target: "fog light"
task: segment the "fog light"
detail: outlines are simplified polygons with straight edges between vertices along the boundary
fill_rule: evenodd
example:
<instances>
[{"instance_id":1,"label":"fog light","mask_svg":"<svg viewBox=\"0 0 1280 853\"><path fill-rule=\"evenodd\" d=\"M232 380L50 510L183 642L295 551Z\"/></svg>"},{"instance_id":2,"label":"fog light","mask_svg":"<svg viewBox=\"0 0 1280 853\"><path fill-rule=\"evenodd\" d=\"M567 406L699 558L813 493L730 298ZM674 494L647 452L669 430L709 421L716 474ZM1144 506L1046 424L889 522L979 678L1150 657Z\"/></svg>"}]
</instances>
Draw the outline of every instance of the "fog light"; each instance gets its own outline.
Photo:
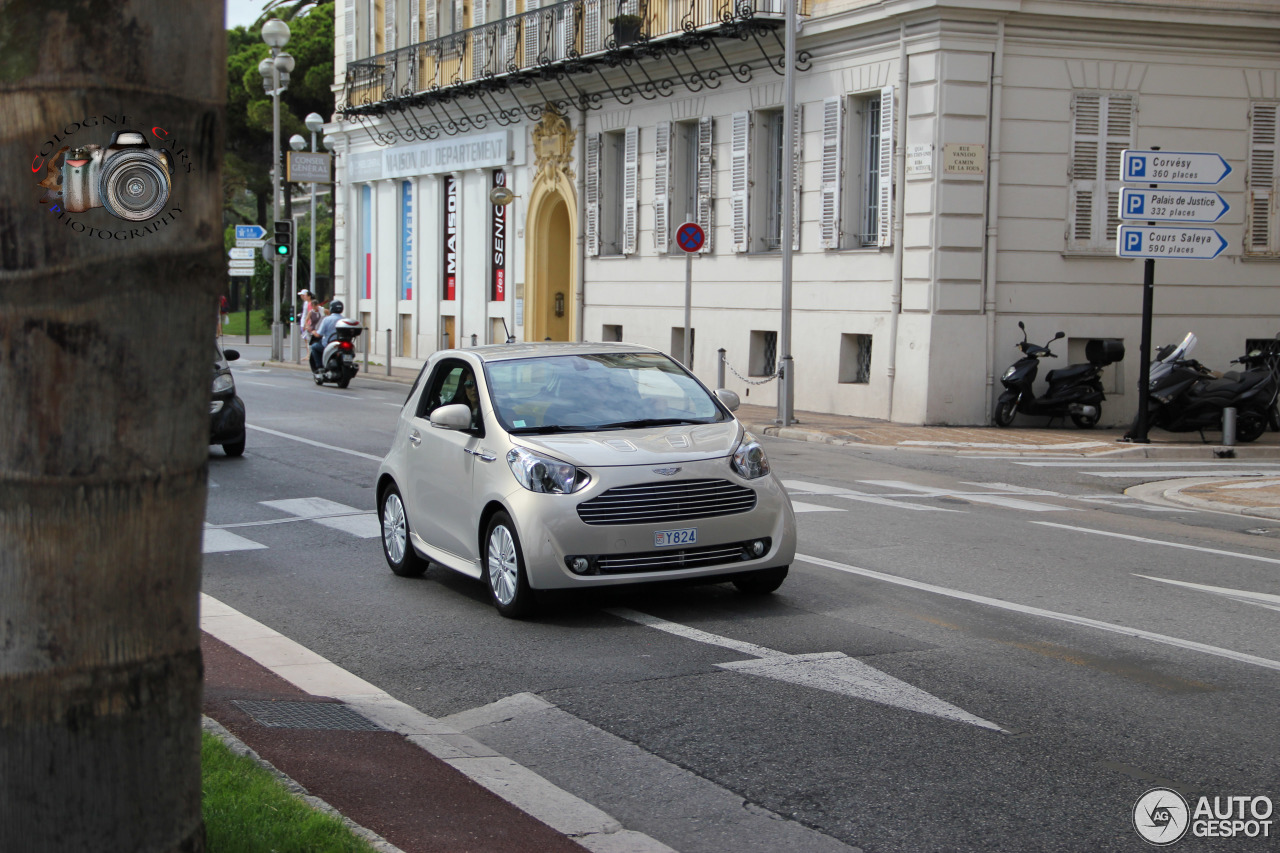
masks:
<instances>
[{"instance_id":1,"label":"fog light","mask_svg":"<svg viewBox=\"0 0 1280 853\"><path fill-rule=\"evenodd\" d=\"M582 575L587 573L590 567L589 559L582 557L576 557L571 560L570 566L571 570L576 574Z\"/></svg>"},{"instance_id":2,"label":"fog light","mask_svg":"<svg viewBox=\"0 0 1280 853\"><path fill-rule=\"evenodd\" d=\"M762 556L766 550L766 543L762 540L755 540L750 545L750 549L753 556L758 557Z\"/></svg>"}]
</instances>

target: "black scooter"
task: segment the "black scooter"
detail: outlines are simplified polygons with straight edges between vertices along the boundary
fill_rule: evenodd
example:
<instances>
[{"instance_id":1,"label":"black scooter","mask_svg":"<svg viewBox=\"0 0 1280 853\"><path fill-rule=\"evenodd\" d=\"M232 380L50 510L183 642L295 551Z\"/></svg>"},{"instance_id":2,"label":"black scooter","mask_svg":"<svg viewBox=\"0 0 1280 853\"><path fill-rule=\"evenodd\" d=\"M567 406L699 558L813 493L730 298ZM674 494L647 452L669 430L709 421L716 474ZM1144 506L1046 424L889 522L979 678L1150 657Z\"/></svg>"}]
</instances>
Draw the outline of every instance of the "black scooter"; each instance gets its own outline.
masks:
<instances>
[{"instance_id":1,"label":"black scooter","mask_svg":"<svg viewBox=\"0 0 1280 853\"><path fill-rule=\"evenodd\" d=\"M1261 360L1259 365L1242 373L1233 371L1217 377L1199 362L1186 356L1195 345L1195 335L1189 334L1180 345L1161 347L1152 365L1148 401L1148 426L1172 432L1199 432L1203 441L1205 430L1221 430L1225 408L1236 408L1236 439L1241 442L1252 442L1261 436L1267 428L1270 410L1275 401L1280 378L1271 364ZM1136 431L1136 422L1130 434Z\"/></svg>"},{"instance_id":2,"label":"black scooter","mask_svg":"<svg viewBox=\"0 0 1280 853\"><path fill-rule=\"evenodd\" d=\"M1061 330L1044 346L1029 344L1024 323L1018 322L1025 339L1017 345L1024 356L1005 371L1000 380L1006 389L997 400L993 421L1000 427L1009 427L1017 413L1055 418L1069 417L1078 428L1093 428L1101 417L1101 403L1105 398L1101 381L1101 368L1122 360L1124 355L1123 342L1112 339L1091 340L1086 347L1087 363L1075 364L1046 373L1049 389L1041 398L1034 395L1033 384L1037 375L1039 359L1058 357L1048 349L1049 344L1066 336Z\"/></svg>"}]
</instances>

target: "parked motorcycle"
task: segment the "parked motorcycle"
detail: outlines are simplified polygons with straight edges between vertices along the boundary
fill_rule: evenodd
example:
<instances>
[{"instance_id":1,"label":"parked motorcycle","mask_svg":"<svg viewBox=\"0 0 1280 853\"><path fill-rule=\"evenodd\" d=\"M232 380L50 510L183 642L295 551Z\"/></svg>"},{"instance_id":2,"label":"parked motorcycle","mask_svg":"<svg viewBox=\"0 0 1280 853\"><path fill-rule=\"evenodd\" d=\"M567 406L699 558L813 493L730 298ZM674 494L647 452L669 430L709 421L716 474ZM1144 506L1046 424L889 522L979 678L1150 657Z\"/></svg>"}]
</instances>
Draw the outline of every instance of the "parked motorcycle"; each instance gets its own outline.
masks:
<instances>
[{"instance_id":1,"label":"parked motorcycle","mask_svg":"<svg viewBox=\"0 0 1280 853\"><path fill-rule=\"evenodd\" d=\"M1152 361L1148 393L1148 426L1172 432L1200 432L1202 439L1205 430L1221 430L1224 409L1236 409L1236 439L1241 442L1252 442L1264 433L1268 424L1269 410L1274 406L1280 386L1280 372L1259 355L1255 366L1244 372L1234 371L1218 376L1189 355L1196 343L1196 335L1189 333L1180 344L1161 347ZM1256 361L1250 355L1233 363ZM1136 432L1136 422L1129 435Z\"/></svg>"},{"instance_id":2,"label":"parked motorcycle","mask_svg":"<svg viewBox=\"0 0 1280 853\"><path fill-rule=\"evenodd\" d=\"M355 360L355 348L353 342L363 331L362 325L356 320L344 318L337 321L334 331L334 338L324 349L321 358L321 370L313 372L314 383L321 385L327 382L335 383L340 388L346 388L358 372L359 367Z\"/></svg>"},{"instance_id":3,"label":"parked motorcycle","mask_svg":"<svg viewBox=\"0 0 1280 853\"><path fill-rule=\"evenodd\" d=\"M1280 431L1280 334L1267 346L1254 349L1232 362L1241 364L1249 371L1268 371L1274 379L1270 403L1264 406L1267 416L1269 427L1274 431Z\"/></svg>"},{"instance_id":4,"label":"parked motorcycle","mask_svg":"<svg viewBox=\"0 0 1280 853\"><path fill-rule=\"evenodd\" d=\"M1078 428L1093 428L1101 417L1101 403L1105 398L1101 381L1101 368L1124 359L1124 349L1122 341L1111 339L1091 340L1086 347L1087 363L1075 364L1048 372L1045 377L1050 386L1042 397L1036 397L1033 390L1040 358L1057 358L1047 347L1066 335L1061 330L1043 346L1029 343L1024 323L1018 322L1025 339L1017 345L1024 356L1005 371L1000 380L1006 389L998 398L994 413L994 422L1000 427L1009 427L1017 413L1055 418L1069 417Z\"/></svg>"}]
</instances>

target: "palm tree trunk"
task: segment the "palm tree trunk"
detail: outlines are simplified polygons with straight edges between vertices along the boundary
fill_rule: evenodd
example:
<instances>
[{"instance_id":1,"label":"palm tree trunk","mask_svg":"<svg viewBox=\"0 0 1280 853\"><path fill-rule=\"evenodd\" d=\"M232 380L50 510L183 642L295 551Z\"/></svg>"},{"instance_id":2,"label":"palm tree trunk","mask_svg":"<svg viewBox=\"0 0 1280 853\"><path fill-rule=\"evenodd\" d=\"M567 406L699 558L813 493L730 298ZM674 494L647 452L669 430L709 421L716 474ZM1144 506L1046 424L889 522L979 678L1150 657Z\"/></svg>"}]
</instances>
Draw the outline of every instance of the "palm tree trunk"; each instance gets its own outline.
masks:
<instances>
[{"instance_id":1,"label":"palm tree trunk","mask_svg":"<svg viewBox=\"0 0 1280 853\"><path fill-rule=\"evenodd\" d=\"M215 299L225 279L219 188L226 73L222 2L176 5L140 0L0 0L0 219L0 665L0 850L201 851L204 845L200 808L199 733L201 682L198 611ZM168 147L174 164L171 194L161 213L145 221L125 221L100 208L71 214L55 203L38 204L46 160L63 146L107 145L116 130L141 131L152 148Z\"/></svg>"}]
</instances>

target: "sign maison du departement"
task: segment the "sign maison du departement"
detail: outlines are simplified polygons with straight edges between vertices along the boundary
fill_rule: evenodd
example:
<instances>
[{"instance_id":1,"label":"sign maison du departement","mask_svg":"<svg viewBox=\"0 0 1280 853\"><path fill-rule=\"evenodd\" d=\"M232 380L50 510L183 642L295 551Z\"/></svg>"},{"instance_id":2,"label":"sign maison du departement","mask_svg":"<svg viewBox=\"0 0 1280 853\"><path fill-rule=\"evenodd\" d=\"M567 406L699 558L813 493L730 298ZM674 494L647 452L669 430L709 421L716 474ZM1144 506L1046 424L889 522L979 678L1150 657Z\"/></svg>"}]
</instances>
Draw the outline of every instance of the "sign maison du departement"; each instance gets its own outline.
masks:
<instances>
[{"instance_id":1,"label":"sign maison du departement","mask_svg":"<svg viewBox=\"0 0 1280 853\"><path fill-rule=\"evenodd\" d=\"M383 179L458 172L476 169L489 169L521 164L525 158L523 148L513 148L510 131L500 131L398 146L379 151L351 154L348 165L348 181L365 182Z\"/></svg>"}]
</instances>

